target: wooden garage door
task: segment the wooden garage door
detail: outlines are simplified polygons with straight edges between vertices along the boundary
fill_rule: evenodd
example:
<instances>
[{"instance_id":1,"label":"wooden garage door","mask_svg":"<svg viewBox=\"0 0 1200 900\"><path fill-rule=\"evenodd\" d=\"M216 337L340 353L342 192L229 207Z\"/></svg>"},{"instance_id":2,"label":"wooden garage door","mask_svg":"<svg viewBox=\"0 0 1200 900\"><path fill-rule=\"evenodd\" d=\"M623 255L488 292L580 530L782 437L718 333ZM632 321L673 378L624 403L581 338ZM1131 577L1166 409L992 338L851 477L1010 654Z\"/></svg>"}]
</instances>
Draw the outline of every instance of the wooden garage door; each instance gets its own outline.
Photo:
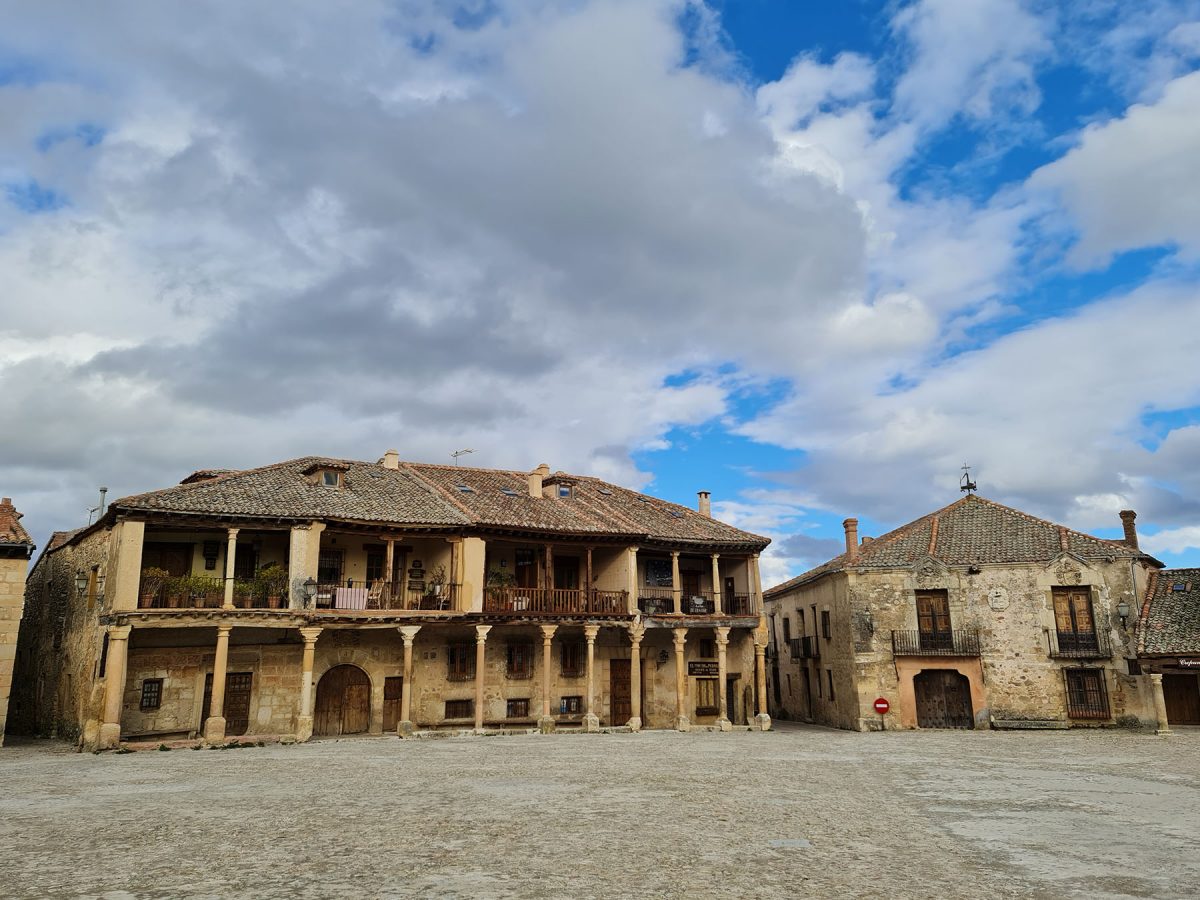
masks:
<instances>
[{"instance_id":1,"label":"wooden garage door","mask_svg":"<svg viewBox=\"0 0 1200 900\"><path fill-rule=\"evenodd\" d=\"M919 673L914 679L918 726L922 728L973 728L973 715L971 703L969 681L964 675L952 670L932 670Z\"/></svg>"},{"instance_id":2,"label":"wooden garage door","mask_svg":"<svg viewBox=\"0 0 1200 900\"><path fill-rule=\"evenodd\" d=\"M1163 677L1163 690L1169 725L1200 725L1200 675L1188 673L1184 674L1165 673Z\"/></svg>"},{"instance_id":3,"label":"wooden garage door","mask_svg":"<svg viewBox=\"0 0 1200 900\"><path fill-rule=\"evenodd\" d=\"M225 734L229 736L244 735L248 729L252 683L252 673L247 672L227 673L224 703L224 717L226 721ZM210 714L213 679L212 673L207 673L205 683L200 730Z\"/></svg>"},{"instance_id":4,"label":"wooden garage door","mask_svg":"<svg viewBox=\"0 0 1200 900\"><path fill-rule=\"evenodd\" d=\"M370 706L370 681L365 672L354 665L341 665L330 669L322 677L318 684L314 717L314 735L333 736L366 732L369 728Z\"/></svg>"}]
</instances>

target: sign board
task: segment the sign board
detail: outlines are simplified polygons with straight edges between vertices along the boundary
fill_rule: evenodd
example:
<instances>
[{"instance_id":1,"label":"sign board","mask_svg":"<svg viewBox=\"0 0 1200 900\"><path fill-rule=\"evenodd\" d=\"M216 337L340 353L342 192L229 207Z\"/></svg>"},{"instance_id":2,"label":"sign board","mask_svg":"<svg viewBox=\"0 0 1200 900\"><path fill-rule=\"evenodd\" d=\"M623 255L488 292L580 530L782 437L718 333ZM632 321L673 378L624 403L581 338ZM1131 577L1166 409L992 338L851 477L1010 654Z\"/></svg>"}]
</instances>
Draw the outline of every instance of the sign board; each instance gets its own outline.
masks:
<instances>
[{"instance_id":1,"label":"sign board","mask_svg":"<svg viewBox=\"0 0 1200 900\"><path fill-rule=\"evenodd\" d=\"M880 697L875 700L873 704L873 707L876 713L883 715L887 713L890 709L890 702L885 698Z\"/></svg>"},{"instance_id":2,"label":"sign board","mask_svg":"<svg viewBox=\"0 0 1200 900\"><path fill-rule=\"evenodd\" d=\"M689 676L715 677L719 676L719 667L717 661L688 661L688 672Z\"/></svg>"},{"instance_id":3,"label":"sign board","mask_svg":"<svg viewBox=\"0 0 1200 900\"><path fill-rule=\"evenodd\" d=\"M1187 668L1200 668L1200 658L1180 658L1178 661L1179 666Z\"/></svg>"}]
</instances>

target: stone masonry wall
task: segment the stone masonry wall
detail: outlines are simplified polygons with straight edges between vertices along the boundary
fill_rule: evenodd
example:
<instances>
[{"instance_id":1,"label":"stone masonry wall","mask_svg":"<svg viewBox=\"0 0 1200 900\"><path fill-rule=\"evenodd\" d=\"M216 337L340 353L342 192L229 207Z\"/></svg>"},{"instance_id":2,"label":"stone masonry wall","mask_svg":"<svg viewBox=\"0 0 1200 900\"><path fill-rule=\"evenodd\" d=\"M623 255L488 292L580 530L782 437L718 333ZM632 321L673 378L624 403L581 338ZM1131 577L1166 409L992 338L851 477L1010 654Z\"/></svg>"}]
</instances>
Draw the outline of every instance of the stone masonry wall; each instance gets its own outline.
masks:
<instances>
[{"instance_id":1,"label":"stone masonry wall","mask_svg":"<svg viewBox=\"0 0 1200 900\"><path fill-rule=\"evenodd\" d=\"M22 617L28 560L24 558L0 558L0 746L3 746L13 681L13 675L17 649L19 625Z\"/></svg>"}]
</instances>

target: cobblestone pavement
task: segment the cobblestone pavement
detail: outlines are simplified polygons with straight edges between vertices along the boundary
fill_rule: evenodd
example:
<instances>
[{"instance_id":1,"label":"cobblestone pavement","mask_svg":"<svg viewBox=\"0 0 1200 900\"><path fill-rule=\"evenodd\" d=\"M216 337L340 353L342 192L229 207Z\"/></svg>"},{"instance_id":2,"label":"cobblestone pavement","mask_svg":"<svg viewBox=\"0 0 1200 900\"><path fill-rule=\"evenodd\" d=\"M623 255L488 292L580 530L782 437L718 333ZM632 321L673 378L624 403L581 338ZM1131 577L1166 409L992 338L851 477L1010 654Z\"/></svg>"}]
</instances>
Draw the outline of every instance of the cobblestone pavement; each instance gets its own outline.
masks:
<instances>
[{"instance_id":1,"label":"cobblestone pavement","mask_svg":"<svg viewBox=\"0 0 1200 900\"><path fill-rule=\"evenodd\" d=\"M1185 897L1200 890L1200 732L1165 739L1129 732L908 732L860 734L784 725L771 733L518 736L411 741L370 738L262 748L82 755L53 743L26 743L0 750L0 895L7 897L371 897L380 896L517 897L747 896L1036 897Z\"/></svg>"}]
</instances>

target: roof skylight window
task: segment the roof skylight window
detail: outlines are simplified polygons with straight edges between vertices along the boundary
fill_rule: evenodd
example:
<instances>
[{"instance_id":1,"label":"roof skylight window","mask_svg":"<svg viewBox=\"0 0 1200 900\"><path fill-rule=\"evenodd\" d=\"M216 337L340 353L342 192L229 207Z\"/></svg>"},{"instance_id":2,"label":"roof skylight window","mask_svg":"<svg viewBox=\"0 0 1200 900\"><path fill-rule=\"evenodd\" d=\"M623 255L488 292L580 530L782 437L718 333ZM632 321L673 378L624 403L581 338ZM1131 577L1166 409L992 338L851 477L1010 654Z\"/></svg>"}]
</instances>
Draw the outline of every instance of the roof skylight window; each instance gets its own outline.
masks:
<instances>
[{"instance_id":1,"label":"roof skylight window","mask_svg":"<svg viewBox=\"0 0 1200 900\"><path fill-rule=\"evenodd\" d=\"M605 487L601 487L597 489L599 494L606 495L612 495L613 491Z\"/></svg>"},{"instance_id":2,"label":"roof skylight window","mask_svg":"<svg viewBox=\"0 0 1200 900\"><path fill-rule=\"evenodd\" d=\"M514 497L519 496L517 492L511 488L505 487L500 488L500 492L504 495Z\"/></svg>"},{"instance_id":3,"label":"roof skylight window","mask_svg":"<svg viewBox=\"0 0 1200 900\"><path fill-rule=\"evenodd\" d=\"M462 493L473 493L475 492L473 488L464 484L460 484L456 485L456 489Z\"/></svg>"}]
</instances>

